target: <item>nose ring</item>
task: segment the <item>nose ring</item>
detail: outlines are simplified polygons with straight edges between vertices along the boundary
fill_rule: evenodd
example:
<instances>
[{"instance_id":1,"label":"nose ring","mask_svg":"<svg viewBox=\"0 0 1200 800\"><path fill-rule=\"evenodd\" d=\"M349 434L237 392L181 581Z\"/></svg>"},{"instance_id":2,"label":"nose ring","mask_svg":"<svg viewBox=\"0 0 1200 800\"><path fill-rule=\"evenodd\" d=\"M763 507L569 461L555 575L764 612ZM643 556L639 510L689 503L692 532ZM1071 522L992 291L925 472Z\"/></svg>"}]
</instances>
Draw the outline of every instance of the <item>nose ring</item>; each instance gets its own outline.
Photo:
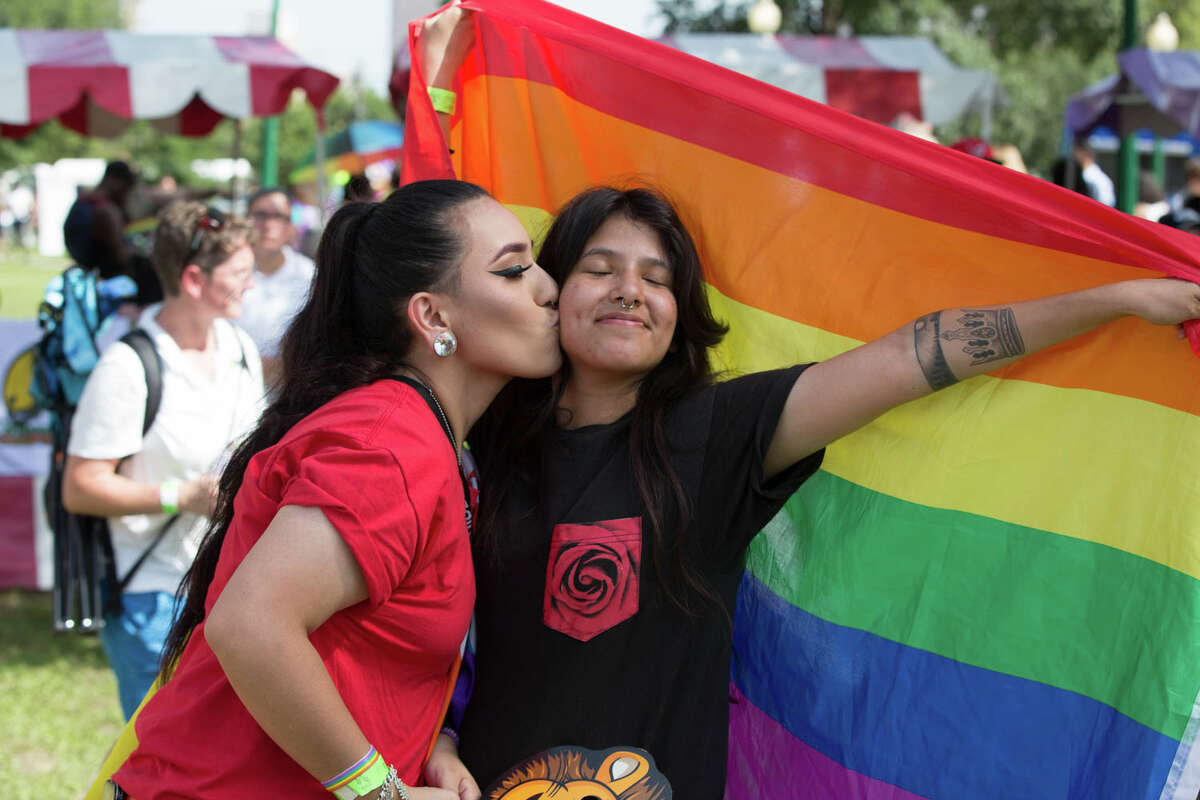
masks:
<instances>
[{"instance_id":1,"label":"nose ring","mask_svg":"<svg viewBox=\"0 0 1200 800\"><path fill-rule=\"evenodd\" d=\"M635 298L631 302L627 304L623 296L619 296L616 298L622 311L628 311L637 308L641 303L640 299Z\"/></svg>"}]
</instances>

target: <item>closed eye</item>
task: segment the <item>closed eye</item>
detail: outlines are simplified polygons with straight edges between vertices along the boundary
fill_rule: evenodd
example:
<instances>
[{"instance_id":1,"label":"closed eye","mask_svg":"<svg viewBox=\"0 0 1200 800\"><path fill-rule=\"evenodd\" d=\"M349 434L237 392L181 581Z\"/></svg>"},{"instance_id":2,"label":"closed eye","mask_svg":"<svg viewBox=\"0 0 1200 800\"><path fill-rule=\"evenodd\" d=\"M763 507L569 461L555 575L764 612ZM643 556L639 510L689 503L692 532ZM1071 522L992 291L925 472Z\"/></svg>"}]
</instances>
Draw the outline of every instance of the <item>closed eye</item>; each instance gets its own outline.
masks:
<instances>
[{"instance_id":1,"label":"closed eye","mask_svg":"<svg viewBox=\"0 0 1200 800\"><path fill-rule=\"evenodd\" d=\"M531 263L527 265L517 265L508 268L497 270L490 270L491 273L504 278L517 278L534 265Z\"/></svg>"}]
</instances>

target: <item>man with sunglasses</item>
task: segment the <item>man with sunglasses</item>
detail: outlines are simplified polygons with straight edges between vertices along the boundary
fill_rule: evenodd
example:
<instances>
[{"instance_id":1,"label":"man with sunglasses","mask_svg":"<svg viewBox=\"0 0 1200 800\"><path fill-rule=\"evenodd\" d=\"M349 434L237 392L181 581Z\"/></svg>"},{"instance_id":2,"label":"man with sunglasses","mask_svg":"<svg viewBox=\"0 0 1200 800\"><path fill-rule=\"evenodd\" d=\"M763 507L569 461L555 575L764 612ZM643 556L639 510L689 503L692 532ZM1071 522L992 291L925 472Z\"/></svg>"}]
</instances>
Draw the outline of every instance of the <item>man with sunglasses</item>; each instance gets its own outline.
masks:
<instances>
[{"instance_id":1,"label":"man with sunglasses","mask_svg":"<svg viewBox=\"0 0 1200 800\"><path fill-rule=\"evenodd\" d=\"M296 232L291 219L291 197L280 188L264 188L253 194L248 202L248 216L253 229L252 244L255 260L255 285L243 296L243 311L238 323L252 336L261 354L265 382L270 387L279 376L279 349L280 341L290 322L307 299L314 273L313 261L289 246Z\"/></svg>"}]
</instances>

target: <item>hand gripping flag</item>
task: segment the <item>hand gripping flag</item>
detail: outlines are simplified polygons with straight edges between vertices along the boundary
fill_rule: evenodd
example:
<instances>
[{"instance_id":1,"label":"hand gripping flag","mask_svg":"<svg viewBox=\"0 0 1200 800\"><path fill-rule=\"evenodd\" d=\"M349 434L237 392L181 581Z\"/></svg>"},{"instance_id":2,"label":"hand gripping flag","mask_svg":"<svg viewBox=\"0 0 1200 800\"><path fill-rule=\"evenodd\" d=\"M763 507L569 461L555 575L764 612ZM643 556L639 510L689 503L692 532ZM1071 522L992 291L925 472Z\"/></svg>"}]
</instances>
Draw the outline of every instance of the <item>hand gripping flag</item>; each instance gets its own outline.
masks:
<instances>
[{"instance_id":1,"label":"hand gripping flag","mask_svg":"<svg viewBox=\"0 0 1200 800\"><path fill-rule=\"evenodd\" d=\"M1200 756L1194 754L1200 669L1200 364L1172 329L1127 318L1018 363L899 408L830 447L823 467L752 544L734 628L728 798L1196 798ZM576 192L594 184L648 182L675 199L701 250L714 308L733 328L718 355L725 366L744 372L827 358L935 309L1007 302L1160 274L1200 280L1200 238L1144 222L1029 176L869 123L536 0L466 0L475 14L476 43L456 78L459 100L447 152L418 69L413 70L406 138L406 178L457 176L485 186L536 228ZM1191 324L1190 343L1200 353L1200 329Z\"/></svg>"}]
</instances>

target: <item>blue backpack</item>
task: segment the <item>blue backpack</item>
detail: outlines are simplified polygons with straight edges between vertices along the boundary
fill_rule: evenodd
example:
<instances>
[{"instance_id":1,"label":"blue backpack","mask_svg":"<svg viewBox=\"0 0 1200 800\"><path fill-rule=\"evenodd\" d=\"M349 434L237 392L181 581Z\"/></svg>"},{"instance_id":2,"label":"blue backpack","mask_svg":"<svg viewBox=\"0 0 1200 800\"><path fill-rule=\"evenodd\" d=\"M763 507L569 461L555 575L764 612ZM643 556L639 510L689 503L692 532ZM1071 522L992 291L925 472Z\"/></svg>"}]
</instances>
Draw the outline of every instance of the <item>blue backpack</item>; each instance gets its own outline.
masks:
<instances>
[{"instance_id":1,"label":"blue backpack","mask_svg":"<svg viewBox=\"0 0 1200 800\"><path fill-rule=\"evenodd\" d=\"M24 397L6 381L6 401L14 421L26 422L41 411L49 412L52 449L50 468L42 500L54 537L54 627L61 631L97 632L103 625L103 611L117 610L121 591L165 533L174 517L163 527L127 574L118 581L106 519L69 513L61 503L61 493L71 421L85 385L100 356L100 340L119 307L137 296L137 284L126 275L100 280L97 271L71 266L48 283L37 316L43 336L22 354L8 371L29 384ZM120 339L136 351L144 368L148 388L142 435L148 431L157 413L162 397L162 362L148 333L136 327Z\"/></svg>"}]
</instances>

